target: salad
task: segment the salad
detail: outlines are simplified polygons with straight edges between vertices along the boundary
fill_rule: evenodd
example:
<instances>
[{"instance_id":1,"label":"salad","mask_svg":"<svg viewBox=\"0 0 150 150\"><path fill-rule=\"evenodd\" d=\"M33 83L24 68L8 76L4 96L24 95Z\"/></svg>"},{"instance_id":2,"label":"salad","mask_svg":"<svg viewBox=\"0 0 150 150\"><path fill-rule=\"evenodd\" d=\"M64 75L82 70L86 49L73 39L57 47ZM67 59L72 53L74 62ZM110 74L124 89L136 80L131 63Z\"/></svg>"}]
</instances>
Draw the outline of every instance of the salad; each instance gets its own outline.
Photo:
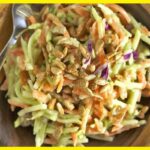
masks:
<instances>
[{"instance_id":1,"label":"salad","mask_svg":"<svg viewBox=\"0 0 150 150\"><path fill-rule=\"evenodd\" d=\"M40 146L44 144L55 146L81 146L89 141L89 138L100 140L112 141L115 135L127 130L138 127L146 123L145 114L148 110L148 106L142 105L141 100L141 96L150 97L150 58L149 60L150 51L149 47L150 43L150 31L140 23L130 14L124 10L121 6L113 4L81 5L77 4L67 5L58 4L56 5L45 5L41 11L35 15L27 17L28 26L20 35L17 42L8 52L5 63L3 67L6 75L6 79L1 87L1 90L7 90L8 102L12 111L17 111L18 117L14 123L15 128L22 126L32 126L35 139L36 146Z\"/></svg>"}]
</instances>

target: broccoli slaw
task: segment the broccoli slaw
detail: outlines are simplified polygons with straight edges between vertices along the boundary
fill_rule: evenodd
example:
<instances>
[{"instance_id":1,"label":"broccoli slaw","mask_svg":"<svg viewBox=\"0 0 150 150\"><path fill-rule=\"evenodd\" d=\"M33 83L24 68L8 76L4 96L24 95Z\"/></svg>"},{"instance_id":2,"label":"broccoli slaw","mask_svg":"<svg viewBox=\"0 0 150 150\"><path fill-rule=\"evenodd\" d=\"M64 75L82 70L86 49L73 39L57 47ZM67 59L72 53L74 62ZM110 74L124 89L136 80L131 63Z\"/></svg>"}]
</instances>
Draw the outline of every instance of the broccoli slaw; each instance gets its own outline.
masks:
<instances>
[{"instance_id":1,"label":"broccoli slaw","mask_svg":"<svg viewBox=\"0 0 150 150\"><path fill-rule=\"evenodd\" d=\"M24 126L32 126L35 139L36 146L40 146L44 144L55 146L81 146L85 143L89 142L89 138L100 140L112 141L115 135L127 130L138 127L146 123L145 115L149 107L141 104L141 96L150 97L150 61L148 58L150 51L149 47L150 43L150 31L122 8L121 6L113 4L81 5L77 4L67 5L58 4L56 5L47 5L35 16L30 16L27 18L28 26L19 37L17 42L8 52L4 66L6 77L5 81L1 88L7 87L8 104L9 103L12 111L17 110L18 117L14 124L15 127Z\"/></svg>"}]
</instances>

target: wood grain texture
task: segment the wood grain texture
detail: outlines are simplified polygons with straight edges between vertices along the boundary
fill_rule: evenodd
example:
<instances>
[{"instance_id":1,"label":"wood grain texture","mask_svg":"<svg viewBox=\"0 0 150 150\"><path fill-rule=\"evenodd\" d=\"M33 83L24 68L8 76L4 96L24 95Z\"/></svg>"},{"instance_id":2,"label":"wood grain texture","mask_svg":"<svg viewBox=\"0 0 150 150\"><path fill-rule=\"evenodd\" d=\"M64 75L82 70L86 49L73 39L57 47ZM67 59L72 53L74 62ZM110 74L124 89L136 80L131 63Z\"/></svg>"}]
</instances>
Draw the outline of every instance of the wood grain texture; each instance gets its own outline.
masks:
<instances>
[{"instance_id":1,"label":"wood grain texture","mask_svg":"<svg viewBox=\"0 0 150 150\"><path fill-rule=\"evenodd\" d=\"M12 32L12 24L11 9L11 5L9 4L1 4L0 7L0 51L1 51L7 42ZM4 77L4 73L2 69L0 72L0 85L1 83L2 82Z\"/></svg>"},{"instance_id":2,"label":"wood grain texture","mask_svg":"<svg viewBox=\"0 0 150 150\"><path fill-rule=\"evenodd\" d=\"M16 114L11 112L8 105L7 101L4 97L5 93L0 92L0 145L3 146L30 146L34 145L34 137L32 134L32 128L19 128L15 129L13 126L13 122L16 117ZM91 146L150 146L150 110L147 114L147 124L144 126L128 131L125 132L119 135L117 135L113 142L98 141L94 140L90 140L89 144L86 145ZM0 50L1 50L9 38L10 35L12 31L11 10L11 5L5 4L7 5L0 5ZM150 28L150 20L149 22L150 16L150 5L123 5L124 9L125 8L131 13L140 21L148 27ZM150 99L142 99L142 102L150 106ZM0 72L0 81L3 79L2 72Z\"/></svg>"},{"instance_id":3,"label":"wood grain texture","mask_svg":"<svg viewBox=\"0 0 150 150\"><path fill-rule=\"evenodd\" d=\"M150 15L150 5L148 4L143 4L141 5Z\"/></svg>"},{"instance_id":4,"label":"wood grain texture","mask_svg":"<svg viewBox=\"0 0 150 150\"><path fill-rule=\"evenodd\" d=\"M0 50L2 49L8 40L12 32L12 26L11 11L11 5L9 4L1 4L0 7Z\"/></svg>"},{"instance_id":5,"label":"wood grain texture","mask_svg":"<svg viewBox=\"0 0 150 150\"><path fill-rule=\"evenodd\" d=\"M150 146L150 127L149 127L150 123L150 116L147 122L148 125L149 123L149 125L145 126L145 127L140 134L135 140L136 141L133 141L132 145L141 146L141 145Z\"/></svg>"}]
</instances>

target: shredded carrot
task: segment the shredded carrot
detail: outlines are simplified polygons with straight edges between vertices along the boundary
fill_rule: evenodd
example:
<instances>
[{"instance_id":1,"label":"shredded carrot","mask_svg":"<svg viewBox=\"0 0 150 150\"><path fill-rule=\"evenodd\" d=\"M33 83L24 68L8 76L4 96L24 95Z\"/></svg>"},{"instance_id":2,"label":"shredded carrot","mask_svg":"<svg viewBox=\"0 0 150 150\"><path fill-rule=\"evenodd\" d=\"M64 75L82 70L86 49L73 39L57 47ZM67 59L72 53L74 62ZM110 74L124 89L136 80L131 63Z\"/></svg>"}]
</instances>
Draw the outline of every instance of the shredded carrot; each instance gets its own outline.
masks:
<instances>
[{"instance_id":1,"label":"shredded carrot","mask_svg":"<svg viewBox=\"0 0 150 150\"><path fill-rule=\"evenodd\" d=\"M89 17L90 16L90 12L88 10L81 6L75 6L71 8L79 15L85 17Z\"/></svg>"},{"instance_id":2,"label":"shredded carrot","mask_svg":"<svg viewBox=\"0 0 150 150\"><path fill-rule=\"evenodd\" d=\"M33 16L29 16L27 19L28 23L31 24L35 24L37 22L35 17Z\"/></svg>"},{"instance_id":3,"label":"shredded carrot","mask_svg":"<svg viewBox=\"0 0 150 150\"><path fill-rule=\"evenodd\" d=\"M72 92L73 93L77 95L87 95L86 91L81 87L75 87Z\"/></svg>"},{"instance_id":4,"label":"shredded carrot","mask_svg":"<svg viewBox=\"0 0 150 150\"><path fill-rule=\"evenodd\" d=\"M119 88L115 88L114 91L114 98L116 98L116 99L120 97L120 95Z\"/></svg>"},{"instance_id":5,"label":"shredded carrot","mask_svg":"<svg viewBox=\"0 0 150 150\"><path fill-rule=\"evenodd\" d=\"M20 73L20 77L21 85L25 85L26 84L29 77L28 73L25 71L21 71Z\"/></svg>"},{"instance_id":6,"label":"shredded carrot","mask_svg":"<svg viewBox=\"0 0 150 150\"><path fill-rule=\"evenodd\" d=\"M93 63L94 64L97 66L100 65L102 65L107 61L104 53L99 53L95 59Z\"/></svg>"},{"instance_id":7,"label":"shredded carrot","mask_svg":"<svg viewBox=\"0 0 150 150\"><path fill-rule=\"evenodd\" d=\"M140 69L140 70L137 71L138 82L139 81L141 83L143 83L143 88L145 88L146 84L145 70Z\"/></svg>"},{"instance_id":8,"label":"shredded carrot","mask_svg":"<svg viewBox=\"0 0 150 150\"><path fill-rule=\"evenodd\" d=\"M92 124L93 122L93 118L94 117L90 116L89 115L88 124Z\"/></svg>"},{"instance_id":9,"label":"shredded carrot","mask_svg":"<svg viewBox=\"0 0 150 150\"><path fill-rule=\"evenodd\" d=\"M98 87L95 89L95 93L99 93L100 92L100 88Z\"/></svg>"},{"instance_id":10,"label":"shredded carrot","mask_svg":"<svg viewBox=\"0 0 150 150\"><path fill-rule=\"evenodd\" d=\"M106 114L105 115L106 111L106 109L105 111L103 104L104 106L104 102L100 101L94 101L93 105L94 111L95 112L93 112L96 117L102 119L104 118Z\"/></svg>"},{"instance_id":11,"label":"shredded carrot","mask_svg":"<svg viewBox=\"0 0 150 150\"><path fill-rule=\"evenodd\" d=\"M146 88L145 86L146 89L150 89L150 83L148 81L146 84Z\"/></svg>"},{"instance_id":12,"label":"shredded carrot","mask_svg":"<svg viewBox=\"0 0 150 150\"><path fill-rule=\"evenodd\" d=\"M123 32L119 26L116 22L112 21L112 23L110 24L112 28L118 35L120 39L120 42L124 37L125 36Z\"/></svg>"},{"instance_id":13,"label":"shredded carrot","mask_svg":"<svg viewBox=\"0 0 150 150\"><path fill-rule=\"evenodd\" d=\"M11 54L13 54L13 56L20 56L24 55L23 51L21 47L19 47L12 50L14 51L11 51Z\"/></svg>"},{"instance_id":14,"label":"shredded carrot","mask_svg":"<svg viewBox=\"0 0 150 150\"><path fill-rule=\"evenodd\" d=\"M29 105L16 103L14 101L10 100L8 100L8 103L13 106L23 108L29 107L27 106Z\"/></svg>"},{"instance_id":15,"label":"shredded carrot","mask_svg":"<svg viewBox=\"0 0 150 150\"><path fill-rule=\"evenodd\" d=\"M92 39L93 41L97 41L98 39L98 26L97 28L98 25L96 21L95 21L92 26L91 29L91 33Z\"/></svg>"},{"instance_id":16,"label":"shredded carrot","mask_svg":"<svg viewBox=\"0 0 150 150\"><path fill-rule=\"evenodd\" d=\"M76 146L78 138L77 137L77 133L71 133L71 136L73 141L73 145Z\"/></svg>"},{"instance_id":17,"label":"shredded carrot","mask_svg":"<svg viewBox=\"0 0 150 150\"><path fill-rule=\"evenodd\" d=\"M70 37L69 33L66 31L64 33L64 37Z\"/></svg>"},{"instance_id":18,"label":"shredded carrot","mask_svg":"<svg viewBox=\"0 0 150 150\"><path fill-rule=\"evenodd\" d=\"M38 41L41 46L45 45L46 41L45 35L45 31L42 31L40 36L39 41Z\"/></svg>"},{"instance_id":19,"label":"shredded carrot","mask_svg":"<svg viewBox=\"0 0 150 150\"><path fill-rule=\"evenodd\" d=\"M74 81L64 77L64 86L67 85L74 83L72 82Z\"/></svg>"},{"instance_id":20,"label":"shredded carrot","mask_svg":"<svg viewBox=\"0 0 150 150\"><path fill-rule=\"evenodd\" d=\"M150 97L150 90L148 89L144 89L142 92L142 96L146 97Z\"/></svg>"},{"instance_id":21,"label":"shredded carrot","mask_svg":"<svg viewBox=\"0 0 150 150\"><path fill-rule=\"evenodd\" d=\"M107 91L100 93L100 96L104 98L102 99L107 99L108 97L108 91Z\"/></svg>"},{"instance_id":22,"label":"shredded carrot","mask_svg":"<svg viewBox=\"0 0 150 150\"><path fill-rule=\"evenodd\" d=\"M54 91L54 87L52 86L47 82L46 81L43 85L43 91L46 92L53 92Z\"/></svg>"},{"instance_id":23,"label":"shredded carrot","mask_svg":"<svg viewBox=\"0 0 150 150\"><path fill-rule=\"evenodd\" d=\"M120 13L120 18L123 24L125 24L125 25L130 23L131 21L130 17L129 16L125 10L121 7L119 5L113 4L106 4L106 6L107 6L113 10L114 12L119 13Z\"/></svg>"}]
</instances>

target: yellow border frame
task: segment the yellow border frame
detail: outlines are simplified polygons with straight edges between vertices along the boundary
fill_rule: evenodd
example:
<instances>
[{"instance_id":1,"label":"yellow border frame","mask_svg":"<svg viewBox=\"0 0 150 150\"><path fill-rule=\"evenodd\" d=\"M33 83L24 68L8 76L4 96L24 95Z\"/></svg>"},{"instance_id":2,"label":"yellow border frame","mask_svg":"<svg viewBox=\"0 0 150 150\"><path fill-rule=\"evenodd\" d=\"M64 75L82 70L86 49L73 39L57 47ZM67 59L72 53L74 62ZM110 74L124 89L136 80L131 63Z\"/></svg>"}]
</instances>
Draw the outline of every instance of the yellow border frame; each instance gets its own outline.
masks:
<instances>
[{"instance_id":1,"label":"yellow border frame","mask_svg":"<svg viewBox=\"0 0 150 150\"><path fill-rule=\"evenodd\" d=\"M32 150L46 150L50 149L55 150L68 150L66 149L71 150L121 150L119 149L124 150L129 150L127 149L134 150L150 150L150 147L0 147L0 150L21 150L19 149L23 150L27 150L25 149Z\"/></svg>"},{"instance_id":2,"label":"yellow border frame","mask_svg":"<svg viewBox=\"0 0 150 150\"><path fill-rule=\"evenodd\" d=\"M67 149L72 150L104 150L129 150L127 149L134 150L150 150L150 147L0 147L0 150L13 150L11 149L18 150L27 150L25 149L32 150L46 150L50 149L55 150L63 150ZM63 3L90 3L88 4L97 3L118 3L123 4L121 3L138 4L150 4L150 0L118 0L86 0L63 0ZM6 0L0 0L0 4L13 3L43 3L41 4L48 3L62 3L62 0L10 0L4 1Z\"/></svg>"},{"instance_id":3,"label":"yellow border frame","mask_svg":"<svg viewBox=\"0 0 150 150\"><path fill-rule=\"evenodd\" d=\"M150 5L150 0L121 0L123 1L119 0L91 0L93 1L89 0L62 0L64 1L60 0L10 0L4 1L6 0L0 0L1 5L3 2L4 4L7 3L63 3L61 2L66 3L121 3L119 4L124 3L134 4L132 3L136 4L135 3L141 4L145 3L147 4L149 3Z\"/></svg>"}]
</instances>

